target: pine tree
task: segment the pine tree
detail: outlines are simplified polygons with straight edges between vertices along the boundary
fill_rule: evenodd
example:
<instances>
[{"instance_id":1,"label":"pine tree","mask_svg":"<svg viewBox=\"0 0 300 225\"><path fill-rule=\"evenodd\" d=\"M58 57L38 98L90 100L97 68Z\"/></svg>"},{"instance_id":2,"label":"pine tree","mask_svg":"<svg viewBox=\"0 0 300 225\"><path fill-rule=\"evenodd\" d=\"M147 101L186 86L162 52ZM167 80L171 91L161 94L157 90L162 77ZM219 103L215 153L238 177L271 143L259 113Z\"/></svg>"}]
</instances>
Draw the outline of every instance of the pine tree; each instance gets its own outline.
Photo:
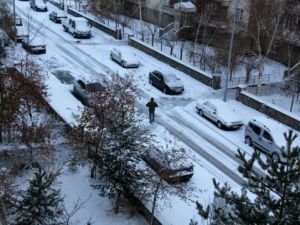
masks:
<instances>
[{"instance_id":1,"label":"pine tree","mask_svg":"<svg viewBox=\"0 0 300 225\"><path fill-rule=\"evenodd\" d=\"M282 154L286 161L282 162L276 162L270 157L265 161L262 160L258 151L255 151L251 158L247 160L244 153L239 150L237 156L243 163L239 167L239 171L245 179L245 184L240 193L233 192L230 187L226 184L222 186L214 179L214 185L216 189L215 194L215 200L219 203L212 206L209 214L204 208L201 204L197 204L199 214L207 218L213 219L211 224L221 224L260 225L300 225L300 171L297 166L300 156L300 150L299 146L293 148L293 143L297 137L290 131L284 134L287 144L285 148L282 148ZM261 173L254 169L254 162L257 162L263 173Z\"/></svg>"},{"instance_id":2,"label":"pine tree","mask_svg":"<svg viewBox=\"0 0 300 225\"><path fill-rule=\"evenodd\" d=\"M48 173L44 171L40 168L34 173L34 178L30 182L29 188L21 194L21 199L18 200L16 204L16 208L15 225L57 225L61 224L60 219L63 213L61 205L63 200L60 195L60 191L53 188L55 177L54 173Z\"/></svg>"},{"instance_id":3,"label":"pine tree","mask_svg":"<svg viewBox=\"0 0 300 225\"><path fill-rule=\"evenodd\" d=\"M145 185L143 185L144 171L139 165L142 160L142 154L144 150L148 148L149 134L140 124L137 118L135 107L135 89L132 78L130 76L123 78L118 75L112 75L110 80L103 79L102 84L103 90L94 94L93 102L91 102L91 107L85 109L80 125L78 129L82 134L81 138L90 160L93 162L93 168L91 172L91 177L98 177L100 181L98 185L93 185L100 190L100 194L112 198L116 198L116 203L115 212L118 212L120 200L122 195L130 193L138 197Z\"/></svg>"}]
</instances>

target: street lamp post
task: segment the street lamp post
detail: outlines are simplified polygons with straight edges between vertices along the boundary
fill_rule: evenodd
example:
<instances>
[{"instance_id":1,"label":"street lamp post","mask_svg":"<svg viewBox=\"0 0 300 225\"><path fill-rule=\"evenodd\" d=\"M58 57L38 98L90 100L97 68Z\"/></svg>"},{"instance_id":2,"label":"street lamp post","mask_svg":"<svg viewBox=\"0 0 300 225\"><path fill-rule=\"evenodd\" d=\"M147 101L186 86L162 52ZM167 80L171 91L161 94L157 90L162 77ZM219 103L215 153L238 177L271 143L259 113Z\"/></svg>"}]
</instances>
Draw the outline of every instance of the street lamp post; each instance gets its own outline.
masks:
<instances>
[{"instance_id":1,"label":"street lamp post","mask_svg":"<svg viewBox=\"0 0 300 225\"><path fill-rule=\"evenodd\" d=\"M231 34L230 44L228 57L227 68L226 78L225 83L224 97L223 99L225 103L227 99L228 87L229 79L231 67L232 49L233 48L234 34L236 25L236 21L237 13L236 15L237 9L237 0L235 0L234 9L234 15L232 27Z\"/></svg>"},{"instance_id":2,"label":"street lamp post","mask_svg":"<svg viewBox=\"0 0 300 225\"><path fill-rule=\"evenodd\" d=\"M16 25L16 15L15 4L15 0L13 0L13 15L14 19L13 17L14 31L14 37L15 45L17 43L16 38L17 34Z\"/></svg>"}]
</instances>

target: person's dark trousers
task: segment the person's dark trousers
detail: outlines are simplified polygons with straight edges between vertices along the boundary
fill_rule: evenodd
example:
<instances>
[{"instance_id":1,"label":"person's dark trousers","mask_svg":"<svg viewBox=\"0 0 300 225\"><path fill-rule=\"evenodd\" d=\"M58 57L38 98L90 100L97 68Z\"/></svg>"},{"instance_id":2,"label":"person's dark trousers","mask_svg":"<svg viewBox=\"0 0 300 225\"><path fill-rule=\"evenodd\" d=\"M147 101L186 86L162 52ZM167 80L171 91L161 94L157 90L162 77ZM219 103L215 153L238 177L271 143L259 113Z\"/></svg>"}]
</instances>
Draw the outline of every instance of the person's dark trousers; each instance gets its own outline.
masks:
<instances>
[{"instance_id":1,"label":"person's dark trousers","mask_svg":"<svg viewBox=\"0 0 300 225\"><path fill-rule=\"evenodd\" d=\"M153 109L153 111L151 110L149 110L149 115L150 123L153 123L154 121L155 114Z\"/></svg>"}]
</instances>

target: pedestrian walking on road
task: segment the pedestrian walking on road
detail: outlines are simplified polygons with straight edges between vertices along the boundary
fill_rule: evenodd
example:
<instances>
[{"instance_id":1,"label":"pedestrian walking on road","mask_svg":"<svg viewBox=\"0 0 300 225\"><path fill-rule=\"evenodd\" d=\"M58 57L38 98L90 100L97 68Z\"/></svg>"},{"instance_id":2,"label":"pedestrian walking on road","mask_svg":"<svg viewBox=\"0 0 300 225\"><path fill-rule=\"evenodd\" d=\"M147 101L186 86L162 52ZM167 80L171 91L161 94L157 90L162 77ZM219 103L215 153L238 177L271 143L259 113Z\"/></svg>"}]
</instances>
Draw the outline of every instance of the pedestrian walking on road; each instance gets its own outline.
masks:
<instances>
[{"instance_id":1,"label":"pedestrian walking on road","mask_svg":"<svg viewBox=\"0 0 300 225\"><path fill-rule=\"evenodd\" d=\"M155 108L159 106L157 104L154 100L154 98L150 98L152 99L145 105L149 108L149 115L150 123L153 123L154 122L155 112Z\"/></svg>"}]
</instances>

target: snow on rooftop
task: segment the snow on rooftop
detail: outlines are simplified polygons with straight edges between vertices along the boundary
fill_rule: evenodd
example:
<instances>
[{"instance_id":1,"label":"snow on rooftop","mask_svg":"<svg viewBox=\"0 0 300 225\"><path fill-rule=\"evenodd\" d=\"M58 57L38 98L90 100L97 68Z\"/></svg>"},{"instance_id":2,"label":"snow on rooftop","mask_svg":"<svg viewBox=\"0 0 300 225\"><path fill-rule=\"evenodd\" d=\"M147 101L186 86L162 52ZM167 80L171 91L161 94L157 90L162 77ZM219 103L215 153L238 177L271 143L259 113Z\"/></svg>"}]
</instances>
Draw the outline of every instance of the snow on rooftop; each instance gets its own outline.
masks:
<instances>
[{"instance_id":1,"label":"snow on rooftop","mask_svg":"<svg viewBox=\"0 0 300 225\"><path fill-rule=\"evenodd\" d=\"M195 5L190 1L186 2L182 2L176 3L174 5L174 9L178 10L182 10L188 12L196 12L197 9Z\"/></svg>"}]
</instances>

